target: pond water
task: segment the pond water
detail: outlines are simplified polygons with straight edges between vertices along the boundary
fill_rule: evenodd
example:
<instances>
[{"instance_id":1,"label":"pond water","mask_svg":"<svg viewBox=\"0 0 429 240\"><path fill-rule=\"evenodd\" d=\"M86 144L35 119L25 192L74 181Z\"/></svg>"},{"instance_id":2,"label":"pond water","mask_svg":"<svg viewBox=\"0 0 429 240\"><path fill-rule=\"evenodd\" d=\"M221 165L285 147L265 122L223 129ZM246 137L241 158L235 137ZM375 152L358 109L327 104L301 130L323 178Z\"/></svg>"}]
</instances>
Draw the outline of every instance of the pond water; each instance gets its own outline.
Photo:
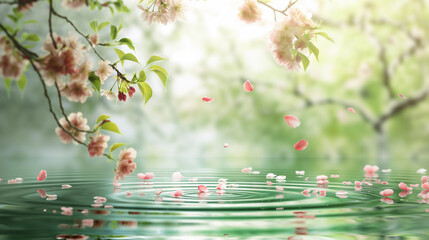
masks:
<instances>
[{"instance_id":1,"label":"pond water","mask_svg":"<svg viewBox=\"0 0 429 240\"><path fill-rule=\"evenodd\" d=\"M355 239L429 239L429 201L417 195L421 192L421 174L409 172L378 173L378 177L366 178L371 184L362 184L362 189L356 189L353 181L361 181L365 178L363 171L319 172L308 171L303 175L296 175L294 170L260 170L260 174L243 173L239 170L216 170L182 171L184 178L179 181L172 181L172 171L153 171L156 177L145 181L133 176L128 176L119 188L113 188L111 173L99 172L48 172L48 178L42 182L37 182L36 176L15 176L24 178L23 183L9 184L5 178L0 184L0 239L214 239ZM410 184L420 184L407 195L397 186L400 181ZM225 194L219 194L216 190L219 178L227 179ZM287 176L285 182L265 178L268 172ZM322 174L329 176L329 183L324 185L316 185L316 176ZM387 199L380 196L380 191L388 188L393 189L394 193ZM206 185L209 190L209 194L199 194L197 187L200 183ZM101 207L94 206L94 196L106 197L106 202L101 201ZM49 200L41 197L44 190L48 195L57 194L57 200ZM326 190L326 196L315 196L313 190ZM183 191L183 195L175 198L170 194L179 189ZM159 196L155 194L155 189L164 189ZM72 188L62 189L62 184L70 184ZM284 186L284 192L276 190L276 186ZM330 178L331 174L339 174L339 178ZM389 182L385 186L375 179ZM337 191L346 191L347 194L337 195ZM351 185L342 184L345 181L352 181ZM311 188L308 195L301 192ZM190 178L198 178L197 182L189 180ZM265 181L271 181L274 185L268 185ZM110 204L113 209L103 207ZM73 208L60 210L63 207Z\"/></svg>"}]
</instances>

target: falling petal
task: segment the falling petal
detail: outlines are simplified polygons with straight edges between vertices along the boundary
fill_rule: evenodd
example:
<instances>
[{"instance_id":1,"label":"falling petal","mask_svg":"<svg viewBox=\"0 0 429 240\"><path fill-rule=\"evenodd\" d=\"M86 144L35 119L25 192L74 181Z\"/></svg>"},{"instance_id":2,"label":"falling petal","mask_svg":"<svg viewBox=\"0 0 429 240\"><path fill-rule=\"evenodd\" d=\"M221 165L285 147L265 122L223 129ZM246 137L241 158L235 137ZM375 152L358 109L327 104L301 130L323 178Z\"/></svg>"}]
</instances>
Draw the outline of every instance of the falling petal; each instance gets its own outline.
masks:
<instances>
[{"instance_id":1,"label":"falling petal","mask_svg":"<svg viewBox=\"0 0 429 240\"><path fill-rule=\"evenodd\" d=\"M306 149L307 145L308 147L308 142L305 140L301 140L297 142L294 146L295 150L300 151Z\"/></svg>"},{"instance_id":2,"label":"falling petal","mask_svg":"<svg viewBox=\"0 0 429 240\"><path fill-rule=\"evenodd\" d=\"M349 106L348 111L352 113L357 113L355 111L351 106L350 108Z\"/></svg>"},{"instance_id":3,"label":"falling petal","mask_svg":"<svg viewBox=\"0 0 429 240\"><path fill-rule=\"evenodd\" d=\"M42 181L46 179L47 175L47 172L45 170L41 170L39 173L38 177L37 178L38 181Z\"/></svg>"},{"instance_id":4,"label":"falling petal","mask_svg":"<svg viewBox=\"0 0 429 240\"><path fill-rule=\"evenodd\" d=\"M253 91L253 86L249 80L246 80L243 85L244 89L246 92L250 92Z\"/></svg>"},{"instance_id":5,"label":"falling petal","mask_svg":"<svg viewBox=\"0 0 429 240\"><path fill-rule=\"evenodd\" d=\"M295 128L299 127L301 123L300 124L300 120L295 116L291 115L286 115L284 118L286 122L290 127Z\"/></svg>"},{"instance_id":6,"label":"falling petal","mask_svg":"<svg viewBox=\"0 0 429 240\"><path fill-rule=\"evenodd\" d=\"M208 97L204 97L203 96L202 101L209 103L213 101L214 99L215 98Z\"/></svg>"}]
</instances>

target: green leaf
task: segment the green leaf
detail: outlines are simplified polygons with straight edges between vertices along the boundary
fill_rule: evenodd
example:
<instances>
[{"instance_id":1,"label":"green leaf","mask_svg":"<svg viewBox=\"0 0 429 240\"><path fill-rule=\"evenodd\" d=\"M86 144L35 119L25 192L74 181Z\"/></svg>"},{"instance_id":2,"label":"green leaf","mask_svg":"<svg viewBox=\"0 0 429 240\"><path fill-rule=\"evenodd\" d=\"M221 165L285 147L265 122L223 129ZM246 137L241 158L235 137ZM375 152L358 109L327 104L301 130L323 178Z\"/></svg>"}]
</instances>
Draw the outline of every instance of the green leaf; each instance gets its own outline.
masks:
<instances>
[{"instance_id":1,"label":"green leaf","mask_svg":"<svg viewBox=\"0 0 429 240\"><path fill-rule=\"evenodd\" d=\"M152 71L155 73L156 73L162 82L164 86L165 89L166 87L167 77L163 72L155 70Z\"/></svg>"},{"instance_id":2,"label":"green leaf","mask_svg":"<svg viewBox=\"0 0 429 240\"><path fill-rule=\"evenodd\" d=\"M134 55L130 53L126 53L125 56L124 54L120 60L122 61L126 60L131 61L138 63L139 63L137 59Z\"/></svg>"},{"instance_id":3,"label":"green leaf","mask_svg":"<svg viewBox=\"0 0 429 240\"><path fill-rule=\"evenodd\" d=\"M319 50L312 42L308 42L308 47L310 51L310 52L314 54L317 60L318 61L319 61L318 58L319 54Z\"/></svg>"},{"instance_id":4,"label":"green leaf","mask_svg":"<svg viewBox=\"0 0 429 240\"><path fill-rule=\"evenodd\" d=\"M102 115L99 116L96 122L97 123L101 122L110 118L110 116L102 114Z\"/></svg>"},{"instance_id":5,"label":"green leaf","mask_svg":"<svg viewBox=\"0 0 429 240\"><path fill-rule=\"evenodd\" d=\"M27 80L25 75L23 73L20 78L17 82L17 84L19 88L21 91L22 93L27 83Z\"/></svg>"},{"instance_id":6,"label":"green leaf","mask_svg":"<svg viewBox=\"0 0 429 240\"><path fill-rule=\"evenodd\" d=\"M127 144L123 143L116 143L112 145L110 149L110 153L111 153L117 149Z\"/></svg>"},{"instance_id":7,"label":"green leaf","mask_svg":"<svg viewBox=\"0 0 429 240\"><path fill-rule=\"evenodd\" d=\"M146 74L144 70L141 70L139 74L139 79L138 77L139 82L144 82L146 79Z\"/></svg>"},{"instance_id":8,"label":"green leaf","mask_svg":"<svg viewBox=\"0 0 429 240\"><path fill-rule=\"evenodd\" d=\"M100 24L98 27L98 31L100 31L108 25L110 24L108 23L110 22L106 21L101 23Z\"/></svg>"},{"instance_id":9,"label":"green leaf","mask_svg":"<svg viewBox=\"0 0 429 240\"><path fill-rule=\"evenodd\" d=\"M35 20L27 20L21 23L24 24L35 24L39 22Z\"/></svg>"},{"instance_id":10,"label":"green leaf","mask_svg":"<svg viewBox=\"0 0 429 240\"><path fill-rule=\"evenodd\" d=\"M123 38L119 40L119 44L122 45L127 45L130 49L135 50L135 48L132 42L129 38Z\"/></svg>"},{"instance_id":11,"label":"green leaf","mask_svg":"<svg viewBox=\"0 0 429 240\"><path fill-rule=\"evenodd\" d=\"M22 40L27 41L32 41L34 42L39 41L39 36L37 34L33 34L23 33L21 36Z\"/></svg>"},{"instance_id":12,"label":"green leaf","mask_svg":"<svg viewBox=\"0 0 429 240\"><path fill-rule=\"evenodd\" d=\"M304 69L305 70L306 70L310 63L309 59L303 54L299 52L298 53L298 54L301 58Z\"/></svg>"},{"instance_id":13,"label":"green leaf","mask_svg":"<svg viewBox=\"0 0 429 240\"><path fill-rule=\"evenodd\" d=\"M319 32L315 33L315 34L319 35L332 42L334 42L334 40L330 37L329 36L327 33L323 32Z\"/></svg>"},{"instance_id":14,"label":"green leaf","mask_svg":"<svg viewBox=\"0 0 429 240\"><path fill-rule=\"evenodd\" d=\"M112 40L116 39L118 32L118 31L116 27L117 26L111 25L110 35Z\"/></svg>"},{"instance_id":15,"label":"green leaf","mask_svg":"<svg viewBox=\"0 0 429 240\"><path fill-rule=\"evenodd\" d=\"M159 56L157 56L153 55L155 56L151 56L148 61L147 60L146 66L156 61L165 60L166 60L166 59Z\"/></svg>"},{"instance_id":16,"label":"green leaf","mask_svg":"<svg viewBox=\"0 0 429 240\"><path fill-rule=\"evenodd\" d=\"M92 72L90 72L88 76L88 80L92 83L93 87L96 92L100 93L101 83L100 78L96 75L95 74L93 70Z\"/></svg>"},{"instance_id":17,"label":"green leaf","mask_svg":"<svg viewBox=\"0 0 429 240\"><path fill-rule=\"evenodd\" d=\"M121 62L122 66L123 66L124 59L123 61L122 58L125 54L122 50L121 50L116 48L114 49Z\"/></svg>"},{"instance_id":18,"label":"green leaf","mask_svg":"<svg viewBox=\"0 0 429 240\"><path fill-rule=\"evenodd\" d=\"M96 21L92 21L91 23L90 21L90 25L91 29L95 32L98 32L98 22Z\"/></svg>"},{"instance_id":19,"label":"green leaf","mask_svg":"<svg viewBox=\"0 0 429 240\"><path fill-rule=\"evenodd\" d=\"M138 84L140 91L144 98L144 105L146 105L146 104L152 96L153 91L149 84L148 84L145 82L139 82Z\"/></svg>"},{"instance_id":20,"label":"green leaf","mask_svg":"<svg viewBox=\"0 0 429 240\"><path fill-rule=\"evenodd\" d=\"M8 97L10 97L10 88L12 80L8 78L5 78L4 80L4 84L6 88Z\"/></svg>"},{"instance_id":21,"label":"green leaf","mask_svg":"<svg viewBox=\"0 0 429 240\"><path fill-rule=\"evenodd\" d=\"M106 122L101 126L101 130L102 129L113 132L120 134L122 134L119 129L117 125L115 123L111 122Z\"/></svg>"},{"instance_id":22,"label":"green leaf","mask_svg":"<svg viewBox=\"0 0 429 240\"><path fill-rule=\"evenodd\" d=\"M167 76L168 76L168 72L163 68L157 65L153 65L148 69L154 71L159 71L163 73Z\"/></svg>"}]
</instances>

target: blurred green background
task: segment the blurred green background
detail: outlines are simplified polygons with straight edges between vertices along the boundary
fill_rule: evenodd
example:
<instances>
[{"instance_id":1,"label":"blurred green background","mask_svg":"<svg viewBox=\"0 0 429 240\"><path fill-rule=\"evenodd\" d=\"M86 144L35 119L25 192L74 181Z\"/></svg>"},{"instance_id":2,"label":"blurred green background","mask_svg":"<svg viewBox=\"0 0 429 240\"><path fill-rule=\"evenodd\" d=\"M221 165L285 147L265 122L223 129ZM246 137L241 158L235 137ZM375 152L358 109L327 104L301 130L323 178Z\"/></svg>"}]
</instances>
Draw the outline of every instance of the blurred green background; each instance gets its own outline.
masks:
<instances>
[{"instance_id":1,"label":"blurred green background","mask_svg":"<svg viewBox=\"0 0 429 240\"><path fill-rule=\"evenodd\" d=\"M84 104L65 103L67 112L81 111L92 127L99 113L110 115L125 135L114 136L110 142L125 142L138 151L138 172L158 168L186 169L195 168L240 168L250 166L256 168L325 169L355 169L360 171L365 163L378 164L386 168L410 170L429 166L429 54L427 46L429 42L429 1L420 0L334 1L323 0L315 1L302 0L296 5L303 10L312 13L313 17L333 39L335 44L319 37L317 44L320 50L319 63L312 56L310 67L305 71L291 72L276 64L269 49L268 37L274 23L272 12L265 8L262 22L249 25L239 20L237 14L242 1L221 0L185 1L187 8L185 18L167 26L154 24L149 25L141 20L136 1L125 1L132 13L115 15L112 19L109 10L92 12L87 9L68 11L62 9L58 1L57 8L76 22L85 33L90 33L89 24L92 20L122 22L124 27L119 36L132 38L136 46L136 57L145 60L154 54L169 58L163 65L170 73L166 92L156 76L150 76L149 82L154 90L154 96L143 109L141 94L126 102L115 103L95 95ZM47 101L42 94L42 86L33 71L28 71L28 86L22 95L14 82L9 97L4 86L0 85L0 177L25 170L66 170L112 169L104 158L90 158L84 147L62 144L55 133L55 123L48 111ZM47 3L37 3L33 9L26 13L25 19L37 19L40 23L27 30L39 34L43 40L47 33ZM54 31L64 35L73 30L60 19L54 19ZM283 119L288 113L301 119L301 127L294 129L290 128ZM298 152L292 147L300 139L307 139L310 143L306 150ZM244 80L250 80L256 89L248 94L242 88ZM116 59L114 50L99 48L105 58ZM10 6L1 6L0 21L8 22L4 14L10 10ZM110 38L107 28L100 35L101 42ZM201 102L201 97L215 97L212 103ZM130 73L139 69L131 64L124 67ZM274 6L284 7L285 1L273 1ZM354 106L356 115L347 111L348 106ZM397 94L404 94L408 99L404 101ZM231 147L223 149L224 143L228 143ZM110 82L104 85L104 89L110 88ZM95 67L98 61L93 58Z\"/></svg>"}]
</instances>

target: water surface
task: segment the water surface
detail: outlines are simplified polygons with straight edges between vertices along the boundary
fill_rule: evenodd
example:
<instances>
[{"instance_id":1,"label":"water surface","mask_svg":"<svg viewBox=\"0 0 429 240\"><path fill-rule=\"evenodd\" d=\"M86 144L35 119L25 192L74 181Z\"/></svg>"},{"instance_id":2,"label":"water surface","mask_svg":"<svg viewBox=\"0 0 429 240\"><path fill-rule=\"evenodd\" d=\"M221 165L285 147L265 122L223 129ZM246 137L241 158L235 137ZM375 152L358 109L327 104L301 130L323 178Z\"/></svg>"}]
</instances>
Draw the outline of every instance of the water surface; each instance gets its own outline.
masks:
<instances>
[{"instance_id":1,"label":"water surface","mask_svg":"<svg viewBox=\"0 0 429 240\"><path fill-rule=\"evenodd\" d=\"M48 172L48 178L42 182L36 182L36 176L22 175L23 184L7 184L7 178L0 183L0 239L56 239L60 235L83 235L91 239L242 239L248 238L261 239L323 239L429 239L429 203L416 195L421 192L421 188L414 188L413 192L401 197L398 183L402 181L411 184L419 184L421 175L408 172L379 173L378 180L387 181L388 185L377 184L372 177L372 186L364 184L360 191L355 190L354 180L362 181L364 176L362 171L322 172L307 171L304 176L296 175L294 170L275 170L260 170L260 174L241 173L240 170L223 171L217 170L181 171L185 178L180 181L172 181L171 171L154 171L155 178L145 181L138 179L135 175L126 178L118 189L113 187L111 173L99 172ZM340 174L340 178L329 178L329 185L317 185L315 176L322 175ZM228 179L225 194L218 194L216 188L219 178ZM287 176L286 182L281 182L265 178L268 172ZM381 201L380 191L387 188L393 189L394 193L388 201ZM50 201L38 195L37 189L42 189L49 194L56 194L58 199ZM108 200L101 207L90 206L94 203L94 196L102 196ZM201 195L196 187L204 183L209 189L209 194ZM313 191L325 189L327 193L325 197L313 195ZM170 194L180 188L185 194L176 198ZM348 192L345 198L340 198L335 194L340 190ZM72 213L64 213L60 207L73 207ZM155 189L163 188L163 192L159 197L155 193ZM302 194L304 189L311 189L309 197ZM72 188L62 189L61 184L71 184ZM284 186L284 192L276 190L275 186ZM352 181L353 185L344 185L342 181ZM104 205L111 205L114 209L105 209ZM197 182L189 181L189 178L198 178ZM267 185L266 180L271 181L273 185Z\"/></svg>"}]
</instances>

